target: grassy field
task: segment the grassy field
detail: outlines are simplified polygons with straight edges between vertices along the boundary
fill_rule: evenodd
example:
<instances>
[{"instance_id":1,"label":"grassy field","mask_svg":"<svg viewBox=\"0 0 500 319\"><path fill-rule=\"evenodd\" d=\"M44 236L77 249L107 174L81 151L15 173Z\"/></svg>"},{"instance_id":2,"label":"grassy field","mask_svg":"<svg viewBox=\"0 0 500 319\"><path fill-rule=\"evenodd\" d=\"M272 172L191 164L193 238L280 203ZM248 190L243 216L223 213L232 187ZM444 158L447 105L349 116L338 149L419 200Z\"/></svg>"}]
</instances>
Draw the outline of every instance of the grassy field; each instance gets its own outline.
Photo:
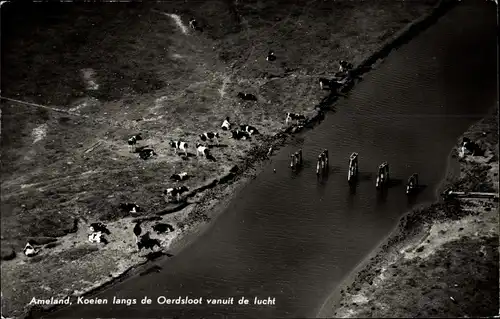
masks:
<instances>
[{"instance_id":1,"label":"grassy field","mask_svg":"<svg viewBox=\"0 0 500 319\"><path fill-rule=\"evenodd\" d=\"M193 193L188 206L178 212L162 215L168 207L162 196L162 190L175 184L167 180L171 174L185 171L194 176L183 184L194 190L228 174L235 165L242 167L257 145L263 145L284 128L284 114L289 111L310 115L315 113L314 107L328 92L318 90L318 77L332 76L338 69L337 61L344 58L357 65L402 27L431 10L435 0L413 2L287 1L254 1L234 2L210 0L187 4L184 0L156 3L72 4L38 4L16 8L2 7L2 96L40 105L34 106L2 100L1 152L1 230L3 311L17 314L32 297L47 297L81 292L119 275L131 266L145 260L136 253L131 229L136 218L152 218L173 224L176 231L159 237L166 248L187 227L208 219L201 206L206 193ZM167 142L172 139L184 139L192 148L203 131L217 131L226 115L235 123L256 126L263 135L250 141L233 141L222 133L221 146L211 149L216 161L174 155ZM97 221L107 222L112 233L107 247L95 247L86 240L88 224ZM125 139L140 131L146 139L138 145L149 145L158 153L157 158L145 161L129 151ZM42 249L40 255L29 260L21 254L27 238L34 238ZM147 209L143 214L122 213L117 206L122 202L134 202ZM183 31L190 17L195 17L203 27L203 32ZM258 102L239 103L236 94L240 91L257 95ZM271 63L265 60L268 50L274 50L278 60ZM180 26L169 14L177 14L181 20Z\"/></svg>"},{"instance_id":2,"label":"grassy field","mask_svg":"<svg viewBox=\"0 0 500 319\"><path fill-rule=\"evenodd\" d=\"M413 212L403 218L398 230L372 259L352 278L341 287L340 294L335 303L324 307L323 314L350 318L367 317L489 317L498 315L499 303L498 287L499 283L499 271L498 202L480 199L460 199L435 204ZM498 192L498 109L492 115L472 126L464 135L476 141L486 153L484 157L469 157L464 161L459 161L458 175L448 180L447 184L455 190L466 191Z\"/></svg>"}]
</instances>

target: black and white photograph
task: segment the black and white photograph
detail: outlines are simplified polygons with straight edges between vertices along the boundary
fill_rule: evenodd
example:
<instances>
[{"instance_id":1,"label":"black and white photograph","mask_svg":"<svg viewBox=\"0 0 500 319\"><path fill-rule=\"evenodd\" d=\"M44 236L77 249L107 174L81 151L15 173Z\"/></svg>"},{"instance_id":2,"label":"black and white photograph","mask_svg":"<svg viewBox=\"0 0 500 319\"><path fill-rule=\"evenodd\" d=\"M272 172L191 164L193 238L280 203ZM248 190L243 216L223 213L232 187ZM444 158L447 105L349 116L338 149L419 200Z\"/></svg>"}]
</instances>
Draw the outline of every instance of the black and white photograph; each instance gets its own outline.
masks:
<instances>
[{"instance_id":1,"label":"black and white photograph","mask_svg":"<svg viewBox=\"0 0 500 319\"><path fill-rule=\"evenodd\" d=\"M0 177L1 319L76 318L262 318L500 318L499 215L499 127L498 4L496 0L281 0L41 1L12 0L0 2Z\"/></svg>"}]
</instances>

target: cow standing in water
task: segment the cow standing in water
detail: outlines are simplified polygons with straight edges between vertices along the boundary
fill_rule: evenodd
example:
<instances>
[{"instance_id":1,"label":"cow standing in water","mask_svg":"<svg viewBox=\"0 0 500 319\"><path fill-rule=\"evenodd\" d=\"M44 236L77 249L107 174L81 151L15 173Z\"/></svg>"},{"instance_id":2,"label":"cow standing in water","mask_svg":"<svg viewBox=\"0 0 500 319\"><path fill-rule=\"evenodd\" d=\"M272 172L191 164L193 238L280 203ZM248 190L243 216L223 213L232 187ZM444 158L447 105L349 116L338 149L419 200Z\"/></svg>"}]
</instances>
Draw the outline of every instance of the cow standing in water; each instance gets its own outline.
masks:
<instances>
[{"instance_id":1,"label":"cow standing in water","mask_svg":"<svg viewBox=\"0 0 500 319\"><path fill-rule=\"evenodd\" d=\"M379 167L376 181L376 188L378 189L387 185L389 181L389 167L387 162L383 162Z\"/></svg>"},{"instance_id":2,"label":"cow standing in water","mask_svg":"<svg viewBox=\"0 0 500 319\"><path fill-rule=\"evenodd\" d=\"M413 193L418 190L419 184L418 179L418 175L419 174L415 173L411 175L408 180L406 190L406 194L409 195Z\"/></svg>"},{"instance_id":3,"label":"cow standing in water","mask_svg":"<svg viewBox=\"0 0 500 319\"><path fill-rule=\"evenodd\" d=\"M354 182L358 175L358 169L359 171L358 164L358 153L354 152L350 155L349 161L348 180L349 183Z\"/></svg>"}]
</instances>

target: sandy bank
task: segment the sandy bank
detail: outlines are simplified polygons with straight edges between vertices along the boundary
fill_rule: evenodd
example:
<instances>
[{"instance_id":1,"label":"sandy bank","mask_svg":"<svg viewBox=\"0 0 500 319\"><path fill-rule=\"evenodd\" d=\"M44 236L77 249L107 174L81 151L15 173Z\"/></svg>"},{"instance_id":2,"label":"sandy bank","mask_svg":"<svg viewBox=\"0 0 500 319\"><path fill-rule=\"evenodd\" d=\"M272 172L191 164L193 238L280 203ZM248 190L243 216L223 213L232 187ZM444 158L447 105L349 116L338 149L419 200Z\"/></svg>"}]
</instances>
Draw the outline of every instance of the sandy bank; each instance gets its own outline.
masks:
<instances>
[{"instance_id":1,"label":"sandy bank","mask_svg":"<svg viewBox=\"0 0 500 319\"><path fill-rule=\"evenodd\" d=\"M498 266L498 202L481 199L456 199L416 209L404 216L395 230L379 248L352 272L325 303L317 316L352 317L473 317L498 315ZM450 168L441 188L449 186L458 191L488 191L498 193L498 110L495 109L490 116L473 125L464 135L478 142L486 152L484 157L469 156L464 160L458 160L457 151L461 138L450 155Z\"/></svg>"},{"instance_id":2,"label":"sandy bank","mask_svg":"<svg viewBox=\"0 0 500 319\"><path fill-rule=\"evenodd\" d=\"M264 79L252 73L256 70L241 71L237 76L231 74L232 82L223 86L227 92L234 93L239 87L242 77L250 78L249 83L260 84L264 94L271 83L280 83L275 90L298 104L290 104L289 100L279 101L294 109L279 109L269 116L257 118L243 106L236 106L226 101L221 102L222 107L202 120L207 130L218 125L218 121L230 110L237 115L241 122L262 126L263 137L246 144L230 143L228 150L221 150L217 166L208 168L205 162L200 169L197 162L187 164L167 154L169 148L162 143L160 131L164 127L154 121L141 121L149 126L150 137L147 142L157 146L155 150L163 156L152 164L139 164L133 169L140 169L145 173L127 172L126 165L116 168L116 178L113 174L113 165L129 155L119 147L122 131L106 132L100 143L108 148L100 148L101 155L87 161L84 173L74 171L70 164L62 169L64 174L40 177L8 175L6 181L2 181L2 201L10 200L11 206L28 201L27 210L23 217L30 218L29 223L52 227L50 223L70 225L63 231L44 236L36 236L42 250L41 255L29 259L20 254L19 249L26 237L34 236L37 232L24 229L17 224L18 219L3 219L22 235L12 236L12 231L2 227L2 249L6 248L5 256L13 256L2 261L2 309L7 315L21 316L21 309L35 296L39 298L61 297L68 295L76 296L88 293L123 276L128 270L147 261L147 256L137 254L131 230L136 219L151 220L143 225L148 228L158 221L174 225L174 231L166 234L152 234L162 242L164 252L174 254L188 244L216 218L234 191L257 173L270 145L278 147L286 141L287 135L283 133L283 112L288 111L304 112L312 120L318 119L318 108L309 101L321 102L320 106L328 109L335 100L334 96L321 97L309 88L316 84L317 73L307 74L282 74L277 77ZM388 44L380 47L380 41L387 38L386 30L372 30L368 32L364 23L358 10L353 8L352 29L340 31L335 37L343 41L348 50L340 50L339 56L365 68L376 60L368 58L373 52L380 51L387 53ZM165 203L156 199L142 198L159 186L142 188L148 179L150 184L158 183L157 175L168 176L175 172L176 167L199 174L188 185L193 189L209 187L201 192L191 192L185 207L179 207L170 212L166 211ZM74 207L64 202L65 206L60 212L40 209L29 202L31 196L33 203L41 198L33 190L34 186L45 191L44 195L59 203L63 197L82 198L94 203L90 210L80 207ZM91 115L104 119L106 113L117 115L107 121L130 130L138 130L141 126L123 114L120 102L96 102L101 109L91 109ZM122 216L100 202L100 196L115 202L128 198L145 201L144 206L153 207L148 214L136 216ZM111 232L109 245L103 247L90 244L86 239L88 223L104 219ZM385 26L384 20L391 21L392 33L431 8L427 4L405 15L411 20L394 20L399 13L392 12L389 6L377 27ZM97 184L110 189L115 187L113 180L120 180L120 194L100 193L88 196L91 186ZM179 126L167 128L182 136L197 130L200 124L182 122ZM189 90L195 90L198 85L202 87L196 96L203 96L209 88L203 85L215 79L211 78L189 86ZM94 154L96 141L82 141L84 154ZM289 91L287 81L296 81L299 87L291 85L296 94L307 93L298 101ZM408 37L417 30L408 26L403 32L397 34L396 39ZM108 165L109 171L96 169L105 161L100 157L116 158ZM39 154L43 153L44 140L54 139L50 129L48 135L37 144ZM193 101L187 95L180 95L176 101L171 95L165 100L177 102L185 99L187 104ZM49 165L55 154L49 158L40 160L40 166ZM364 35L364 40L353 40L352 32ZM75 178L82 179L82 188L73 187ZM166 112L166 117L176 115L177 108ZM104 80L97 71L95 81L102 84ZM149 104L143 93L138 104ZM238 174L228 173L235 164L238 168ZM25 168L34 164L28 160L20 167ZM424 25L429 17L418 21L420 28ZM68 120L56 119L59 124ZM47 121L55 121L45 114ZM377 8L368 8L371 13ZM43 219L32 218L40 215ZM142 118L156 115L152 113ZM377 52L379 58L384 55ZM18 211L12 210L14 216ZM248 34L246 29L242 34Z\"/></svg>"}]
</instances>

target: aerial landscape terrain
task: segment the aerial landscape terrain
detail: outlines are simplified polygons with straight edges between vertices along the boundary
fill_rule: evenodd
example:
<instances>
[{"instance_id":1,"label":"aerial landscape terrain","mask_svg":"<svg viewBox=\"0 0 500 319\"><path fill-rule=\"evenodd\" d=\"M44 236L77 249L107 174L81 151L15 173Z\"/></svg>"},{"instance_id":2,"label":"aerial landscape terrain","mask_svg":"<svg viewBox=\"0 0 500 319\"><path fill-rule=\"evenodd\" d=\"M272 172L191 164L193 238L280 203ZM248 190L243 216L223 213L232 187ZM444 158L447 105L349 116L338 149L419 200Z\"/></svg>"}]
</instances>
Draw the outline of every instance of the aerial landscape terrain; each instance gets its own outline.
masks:
<instances>
[{"instance_id":1,"label":"aerial landscape terrain","mask_svg":"<svg viewBox=\"0 0 500 319\"><path fill-rule=\"evenodd\" d=\"M333 103L340 94L320 88L319 78L333 78L339 70L339 60L349 61L357 70L411 26L422 22L453 1L422 0L416 1L227 1L211 0L192 2L176 0L152 3L47 3L2 5L1 108L1 315L10 318L35 318L52 306L29 304L33 297L44 299L81 296L125 276L128 271L157 258L172 258L218 218L219 206L256 175L269 157L287 142L287 138L333 111ZM351 317L438 316L490 316L498 307L498 200L461 198L451 199L417 209L404 217L392 237L363 264L324 305L319 316ZM497 107L460 137L449 157L449 170L441 188L451 188L455 191L498 193L498 112ZM135 232L139 221L142 233L148 232L159 247L151 251L138 249ZM458 156L463 136L472 139L485 153L480 156ZM250 126L259 131L241 140L221 126L226 117L233 127ZM100 222L106 226L105 242L90 242L90 227ZM288 112L303 115L305 122L284 122ZM166 189L187 186L178 198L166 196ZM201 139L199 134L216 132L220 135L214 142ZM28 257L24 250L28 241L37 253ZM186 180L174 180L173 175L187 172ZM173 142L185 142L188 149L172 147ZM132 146L128 141L136 134L143 136ZM151 158L135 148L152 149ZM256 100L240 98L240 92L253 95ZM197 152L197 142L206 146L208 151ZM271 50L276 58L268 59Z\"/></svg>"}]
</instances>

